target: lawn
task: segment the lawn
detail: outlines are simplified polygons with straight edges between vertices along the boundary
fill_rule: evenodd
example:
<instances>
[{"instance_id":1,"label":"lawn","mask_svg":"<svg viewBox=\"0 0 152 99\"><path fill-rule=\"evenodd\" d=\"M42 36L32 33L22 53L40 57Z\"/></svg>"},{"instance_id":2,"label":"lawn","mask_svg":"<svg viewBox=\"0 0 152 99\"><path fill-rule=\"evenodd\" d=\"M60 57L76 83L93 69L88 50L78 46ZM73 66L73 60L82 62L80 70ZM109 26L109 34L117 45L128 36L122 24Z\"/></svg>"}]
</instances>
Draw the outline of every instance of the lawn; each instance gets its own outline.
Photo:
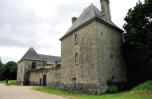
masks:
<instances>
[{"instance_id":1,"label":"lawn","mask_svg":"<svg viewBox=\"0 0 152 99\"><path fill-rule=\"evenodd\" d=\"M16 80L8 80L10 81L10 85L14 86L15 84L16 86ZM6 84L6 81L0 81L0 83Z\"/></svg>"},{"instance_id":2,"label":"lawn","mask_svg":"<svg viewBox=\"0 0 152 99\"><path fill-rule=\"evenodd\" d=\"M74 94L66 92L63 92L56 89L41 87L34 87L31 89L35 90L48 93L53 94L54 94L70 98L71 99L152 99L152 91L145 91L147 90L139 91L133 91L121 92L113 94L108 94L96 95L92 95L78 94Z\"/></svg>"}]
</instances>

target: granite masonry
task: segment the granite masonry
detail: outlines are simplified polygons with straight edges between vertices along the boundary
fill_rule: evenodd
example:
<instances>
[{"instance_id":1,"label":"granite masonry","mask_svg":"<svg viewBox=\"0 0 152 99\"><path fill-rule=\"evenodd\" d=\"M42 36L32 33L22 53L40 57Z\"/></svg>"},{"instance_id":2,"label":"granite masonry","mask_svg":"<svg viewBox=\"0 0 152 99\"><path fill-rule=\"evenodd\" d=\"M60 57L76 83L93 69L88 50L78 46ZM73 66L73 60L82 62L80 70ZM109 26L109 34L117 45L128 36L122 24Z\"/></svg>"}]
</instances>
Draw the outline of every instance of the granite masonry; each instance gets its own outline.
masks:
<instances>
[{"instance_id":1,"label":"granite masonry","mask_svg":"<svg viewBox=\"0 0 152 99\"><path fill-rule=\"evenodd\" d=\"M97 94L106 93L108 86L108 80L116 84L119 89L119 84L123 85L127 81L125 64L123 58L121 54L121 38L123 31L114 24L111 20L110 9L109 4L109 0L100 0L101 4L101 11L92 4L86 8L78 18L72 18L72 26L62 38L60 38L61 44L61 58L55 56L51 64L44 64L49 60L36 53L32 47L23 57L18 63L17 82L21 84L40 85L56 88L61 90L66 91L77 93ZM33 61L36 65L32 69ZM31 51L37 54L31 55ZM29 56L31 57L26 59L25 56ZM30 55L26 55L28 52ZM61 59L61 64L60 62Z\"/></svg>"}]
</instances>

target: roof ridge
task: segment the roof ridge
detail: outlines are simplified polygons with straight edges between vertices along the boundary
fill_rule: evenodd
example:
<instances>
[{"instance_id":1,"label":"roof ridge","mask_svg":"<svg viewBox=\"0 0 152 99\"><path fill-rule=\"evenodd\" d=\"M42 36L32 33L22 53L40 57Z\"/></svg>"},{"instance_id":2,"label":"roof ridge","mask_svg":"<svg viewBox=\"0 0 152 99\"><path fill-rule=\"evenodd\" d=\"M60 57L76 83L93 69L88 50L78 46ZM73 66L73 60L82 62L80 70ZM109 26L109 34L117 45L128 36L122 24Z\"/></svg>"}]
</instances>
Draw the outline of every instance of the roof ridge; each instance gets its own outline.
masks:
<instances>
[{"instance_id":1,"label":"roof ridge","mask_svg":"<svg viewBox=\"0 0 152 99\"><path fill-rule=\"evenodd\" d=\"M60 57L61 56L49 55L44 54L40 54L38 55L50 56Z\"/></svg>"}]
</instances>

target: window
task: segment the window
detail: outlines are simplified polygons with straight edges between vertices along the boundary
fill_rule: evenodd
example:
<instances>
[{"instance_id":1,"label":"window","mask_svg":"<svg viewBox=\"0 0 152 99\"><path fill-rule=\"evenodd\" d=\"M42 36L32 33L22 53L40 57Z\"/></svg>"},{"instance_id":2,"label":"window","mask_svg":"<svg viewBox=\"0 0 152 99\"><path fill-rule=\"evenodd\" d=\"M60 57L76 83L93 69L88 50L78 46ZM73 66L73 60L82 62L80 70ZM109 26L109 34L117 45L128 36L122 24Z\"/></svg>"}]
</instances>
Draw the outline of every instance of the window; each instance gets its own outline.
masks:
<instances>
[{"instance_id":1,"label":"window","mask_svg":"<svg viewBox=\"0 0 152 99\"><path fill-rule=\"evenodd\" d=\"M72 78L72 81L75 82L76 82L76 78Z\"/></svg>"},{"instance_id":2,"label":"window","mask_svg":"<svg viewBox=\"0 0 152 99\"><path fill-rule=\"evenodd\" d=\"M32 69L35 69L36 67L36 62L32 62Z\"/></svg>"},{"instance_id":3,"label":"window","mask_svg":"<svg viewBox=\"0 0 152 99\"><path fill-rule=\"evenodd\" d=\"M113 54L110 55L112 59L114 56Z\"/></svg>"},{"instance_id":4,"label":"window","mask_svg":"<svg viewBox=\"0 0 152 99\"><path fill-rule=\"evenodd\" d=\"M78 44L78 36L79 35L75 34L75 44Z\"/></svg>"},{"instance_id":5,"label":"window","mask_svg":"<svg viewBox=\"0 0 152 99\"><path fill-rule=\"evenodd\" d=\"M75 55L75 64L77 64L78 66L79 62L79 57L77 52Z\"/></svg>"}]
</instances>

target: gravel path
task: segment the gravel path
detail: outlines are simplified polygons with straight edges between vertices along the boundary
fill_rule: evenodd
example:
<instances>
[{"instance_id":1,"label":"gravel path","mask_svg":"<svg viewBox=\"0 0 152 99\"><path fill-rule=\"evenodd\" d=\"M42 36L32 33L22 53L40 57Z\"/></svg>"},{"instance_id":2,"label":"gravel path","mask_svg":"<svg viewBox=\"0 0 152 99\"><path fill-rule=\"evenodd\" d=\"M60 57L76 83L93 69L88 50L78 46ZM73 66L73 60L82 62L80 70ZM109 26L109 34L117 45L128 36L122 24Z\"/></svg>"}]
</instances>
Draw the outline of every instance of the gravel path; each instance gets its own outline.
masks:
<instances>
[{"instance_id":1,"label":"gravel path","mask_svg":"<svg viewBox=\"0 0 152 99\"><path fill-rule=\"evenodd\" d=\"M3 84L0 84L0 99L67 99L65 98L64 97L51 94L49 94L33 90L29 89L32 87L26 86L7 86Z\"/></svg>"}]
</instances>

